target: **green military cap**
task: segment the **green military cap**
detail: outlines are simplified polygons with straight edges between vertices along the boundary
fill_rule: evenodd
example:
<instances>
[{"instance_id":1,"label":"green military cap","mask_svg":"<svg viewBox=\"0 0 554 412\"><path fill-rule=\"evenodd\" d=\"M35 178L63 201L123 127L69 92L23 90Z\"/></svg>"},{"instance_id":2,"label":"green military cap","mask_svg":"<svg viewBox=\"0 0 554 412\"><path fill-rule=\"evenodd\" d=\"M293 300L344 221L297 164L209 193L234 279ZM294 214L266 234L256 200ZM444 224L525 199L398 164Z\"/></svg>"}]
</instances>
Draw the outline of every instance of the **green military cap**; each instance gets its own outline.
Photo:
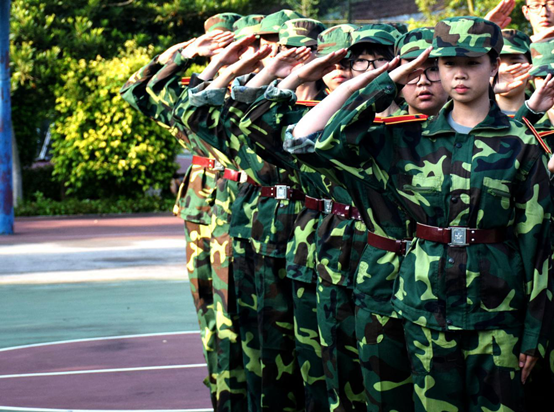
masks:
<instances>
[{"instance_id":1,"label":"green military cap","mask_svg":"<svg viewBox=\"0 0 554 412\"><path fill-rule=\"evenodd\" d=\"M547 39L542 41L532 43L530 47L533 67L530 73L531 76L540 77L545 77L549 74L554 75L554 39Z\"/></svg>"},{"instance_id":2,"label":"green military cap","mask_svg":"<svg viewBox=\"0 0 554 412\"><path fill-rule=\"evenodd\" d=\"M349 48L352 41L351 34L357 27L356 25L348 24L341 24L327 29L319 34L317 42L318 47L317 50L318 55L323 56L339 50L343 48Z\"/></svg>"},{"instance_id":3,"label":"green military cap","mask_svg":"<svg viewBox=\"0 0 554 412\"><path fill-rule=\"evenodd\" d=\"M398 22L388 22L387 24L391 25L392 26L401 34L406 34L408 31L408 25L404 23Z\"/></svg>"},{"instance_id":4,"label":"green military cap","mask_svg":"<svg viewBox=\"0 0 554 412\"><path fill-rule=\"evenodd\" d=\"M471 16L463 16L444 19L436 24L433 42L433 50L430 57L479 57L494 49L499 56L503 46L503 40L500 27L491 21L482 18Z\"/></svg>"},{"instance_id":5,"label":"green military cap","mask_svg":"<svg viewBox=\"0 0 554 412\"><path fill-rule=\"evenodd\" d=\"M257 34L259 30L261 23L265 16L260 14L255 14L242 17L233 24L233 29L235 36L235 40L240 40L248 35Z\"/></svg>"},{"instance_id":6,"label":"green military cap","mask_svg":"<svg viewBox=\"0 0 554 412\"><path fill-rule=\"evenodd\" d=\"M292 47L313 46L317 45L317 36L326 29L325 25L317 20L305 18L303 19L295 19L286 21L281 27L279 31L279 44Z\"/></svg>"},{"instance_id":7,"label":"green military cap","mask_svg":"<svg viewBox=\"0 0 554 412\"><path fill-rule=\"evenodd\" d=\"M359 27L351 33L352 39L352 46L363 43L369 43L389 46L393 46L395 42L401 35L394 27L388 24L380 23L376 24L370 24Z\"/></svg>"},{"instance_id":8,"label":"green military cap","mask_svg":"<svg viewBox=\"0 0 554 412\"><path fill-rule=\"evenodd\" d=\"M229 31L233 31L233 23L242 17L240 14L232 13L221 13L213 16L207 19L204 24L205 33L208 33L214 30Z\"/></svg>"},{"instance_id":9,"label":"green military cap","mask_svg":"<svg viewBox=\"0 0 554 412\"><path fill-rule=\"evenodd\" d=\"M406 33L396 40L395 47L395 54L404 59L412 59L416 58L428 48L432 45L433 41L434 29L427 27L417 28Z\"/></svg>"},{"instance_id":10,"label":"green military cap","mask_svg":"<svg viewBox=\"0 0 554 412\"><path fill-rule=\"evenodd\" d=\"M267 34L278 34L281 27L286 21L294 19L304 18L306 17L292 10L285 9L278 12L271 14L267 16L262 20L260 30L258 34L262 35Z\"/></svg>"},{"instance_id":11,"label":"green military cap","mask_svg":"<svg viewBox=\"0 0 554 412\"><path fill-rule=\"evenodd\" d=\"M504 41L504 45L502 49L501 54L529 54L530 50L531 40L529 36L522 32L517 30L511 29L502 30L502 34Z\"/></svg>"}]
</instances>

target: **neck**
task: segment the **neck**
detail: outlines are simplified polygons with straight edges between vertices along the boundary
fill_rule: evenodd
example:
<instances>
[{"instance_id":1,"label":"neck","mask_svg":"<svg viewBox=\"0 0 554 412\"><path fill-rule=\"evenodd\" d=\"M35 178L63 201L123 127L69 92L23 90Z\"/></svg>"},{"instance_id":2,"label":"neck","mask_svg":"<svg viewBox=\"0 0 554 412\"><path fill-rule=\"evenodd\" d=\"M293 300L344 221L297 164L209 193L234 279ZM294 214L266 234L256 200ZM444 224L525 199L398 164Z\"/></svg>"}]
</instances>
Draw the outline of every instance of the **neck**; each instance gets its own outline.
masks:
<instances>
[{"instance_id":1,"label":"neck","mask_svg":"<svg viewBox=\"0 0 554 412\"><path fill-rule=\"evenodd\" d=\"M428 116L433 116L437 115L440 110L441 109L431 110L418 110L415 108L409 105L408 106L408 113L412 115L415 114L424 114Z\"/></svg>"},{"instance_id":2,"label":"neck","mask_svg":"<svg viewBox=\"0 0 554 412\"><path fill-rule=\"evenodd\" d=\"M501 110L506 111L512 111L517 112L525 102L525 93L520 93L514 96L506 96L496 95L496 101Z\"/></svg>"},{"instance_id":3,"label":"neck","mask_svg":"<svg viewBox=\"0 0 554 412\"><path fill-rule=\"evenodd\" d=\"M319 91L318 91L316 86L316 82L310 82L306 83L301 84L303 85L298 86L295 92L298 100L314 100L316 97Z\"/></svg>"},{"instance_id":4,"label":"neck","mask_svg":"<svg viewBox=\"0 0 554 412\"><path fill-rule=\"evenodd\" d=\"M394 113L399 110L399 108L397 104L393 102L388 108L381 112L380 113L376 113L376 116L382 117L386 117L390 116Z\"/></svg>"},{"instance_id":5,"label":"neck","mask_svg":"<svg viewBox=\"0 0 554 412\"><path fill-rule=\"evenodd\" d=\"M490 102L487 95L477 101L474 101L469 104L454 101L454 106L452 112L452 117L455 122L463 126L473 128L483 121L487 117L490 107Z\"/></svg>"}]
</instances>

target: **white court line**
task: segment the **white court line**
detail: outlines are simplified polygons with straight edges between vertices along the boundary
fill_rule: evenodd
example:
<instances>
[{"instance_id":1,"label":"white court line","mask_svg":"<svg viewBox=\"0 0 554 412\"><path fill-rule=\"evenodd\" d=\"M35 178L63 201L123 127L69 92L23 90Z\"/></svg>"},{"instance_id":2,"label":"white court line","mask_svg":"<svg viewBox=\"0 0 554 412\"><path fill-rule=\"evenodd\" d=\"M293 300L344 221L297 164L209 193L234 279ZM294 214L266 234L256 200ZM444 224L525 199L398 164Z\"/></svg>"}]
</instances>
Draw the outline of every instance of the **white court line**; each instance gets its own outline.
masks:
<instances>
[{"instance_id":1,"label":"white court line","mask_svg":"<svg viewBox=\"0 0 554 412\"><path fill-rule=\"evenodd\" d=\"M78 409L56 409L36 408L16 407L4 406L0 406L0 411L5 410L17 412L132 412L132 410L100 410ZM139 412L211 412L214 410L210 408L204 409L168 409L164 410L160 409L152 410L133 410Z\"/></svg>"},{"instance_id":2,"label":"white court line","mask_svg":"<svg viewBox=\"0 0 554 412\"><path fill-rule=\"evenodd\" d=\"M21 378L47 376L62 376L66 375L89 374L103 373L124 372L136 371L159 370L176 369L195 368L208 366L204 363L202 364L178 365L171 365L155 366L145 367L123 368L105 369L85 370L54 372L33 373L25 374L0 375L0 379Z\"/></svg>"},{"instance_id":3,"label":"white court line","mask_svg":"<svg viewBox=\"0 0 554 412\"><path fill-rule=\"evenodd\" d=\"M104 337L88 338L60 341L41 343L25 345L18 346L5 348L0 349L0 352L22 349L45 346L65 344L69 343L73 343L104 340L123 339L157 336L171 335L192 334L199 334L199 331L182 331L180 332L165 332L145 334L115 336Z\"/></svg>"}]
</instances>

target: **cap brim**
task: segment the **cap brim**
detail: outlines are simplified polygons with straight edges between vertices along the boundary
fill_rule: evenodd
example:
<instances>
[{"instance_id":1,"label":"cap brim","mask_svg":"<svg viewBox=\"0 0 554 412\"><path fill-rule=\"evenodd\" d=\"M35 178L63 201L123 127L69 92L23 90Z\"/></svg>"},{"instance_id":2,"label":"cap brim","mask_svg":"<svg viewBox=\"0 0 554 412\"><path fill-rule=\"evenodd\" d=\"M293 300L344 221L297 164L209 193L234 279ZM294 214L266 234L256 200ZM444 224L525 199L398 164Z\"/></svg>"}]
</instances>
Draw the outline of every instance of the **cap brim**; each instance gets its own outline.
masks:
<instances>
[{"instance_id":1,"label":"cap brim","mask_svg":"<svg viewBox=\"0 0 554 412\"><path fill-rule=\"evenodd\" d=\"M448 57L480 57L488 53L492 48L482 48L468 49L456 47L440 47L442 48L433 49L430 54L429 58Z\"/></svg>"},{"instance_id":2,"label":"cap brim","mask_svg":"<svg viewBox=\"0 0 554 412\"><path fill-rule=\"evenodd\" d=\"M529 75L535 77L545 77L549 74L550 74L554 75L554 62L553 64L543 65L535 67L529 72Z\"/></svg>"}]
</instances>

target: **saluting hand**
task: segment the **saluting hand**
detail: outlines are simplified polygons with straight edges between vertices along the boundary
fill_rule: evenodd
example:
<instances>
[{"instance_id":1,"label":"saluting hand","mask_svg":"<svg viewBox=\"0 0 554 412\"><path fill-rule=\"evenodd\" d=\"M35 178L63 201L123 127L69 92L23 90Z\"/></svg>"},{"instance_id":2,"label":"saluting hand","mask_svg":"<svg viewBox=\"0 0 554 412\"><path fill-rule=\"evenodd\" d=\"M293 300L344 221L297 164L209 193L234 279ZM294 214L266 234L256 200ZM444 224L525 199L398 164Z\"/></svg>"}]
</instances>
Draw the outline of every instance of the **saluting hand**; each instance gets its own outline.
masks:
<instances>
[{"instance_id":1,"label":"saluting hand","mask_svg":"<svg viewBox=\"0 0 554 412\"><path fill-rule=\"evenodd\" d=\"M285 78L292 72L295 67L304 62L311 56L311 50L306 47L299 47L297 48L291 48L278 54L267 66L264 70L267 70L268 74L275 78Z\"/></svg>"},{"instance_id":2,"label":"saluting hand","mask_svg":"<svg viewBox=\"0 0 554 412\"><path fill-rule=\"evenodd\" d=\"M160 55L157 60L159 64L166 64L173 55L179 50L184 49L191 44L197 39L195 38L192 39L172 46Z\"/></svg>"},{"instance_id":3,"label":"saluting hand","mask_svg":"<svg viewBox=\"0 0 554 412\"><path fill-rule=\"evenodd\" d=\"M420 76L423 71L420 67L428 58L431 51L433 47L428 47L422 54L412 61L401 65L389 73L393 82L404 85L412 79L418 76Z\"/></svg>"},{"instance_id":4,"label":"saluting hand","mask_svg":"<svg viewBox=\"0 0 554 412\"><path fill-rule=\"evenodd\" d=\"M501 0L499 4L487 14L484 18L497 24L502 29L506 28L510 24L511 20L510 14L514 10L515 6L515 0Z\"/></svg>"},{"instance_id":5,"label":"saluting hand","mask_svg":"<svg viewBox=\"0 0 554 412\"><path fill-rule=\"evenodd\" d=\"M354 92L363 88L370 84L377 77L384 72L397 66L399 61L399 57L395 57L394 59L382 66L365 72L345 82L336 89L346 89L350 95L354 93Z\"/></svg>"},{"instance_id":6,"label":"saluting hand","mask_svg":"<svg viewBox=\"0 0 554 412\"><path fill-rule=\"evenodd\" d=\"M532 110L536 112L546 112L551 109L554 105L554 79L552 75L548 74L544 81L534 92L530 98L527 102L528 107Z\"/></svg>"},{"instance_id":7,"label":"saluting hand","mask_svg":"<svg viewBox=\"0 0 554 412\"><path fill-rule=\"evenodd\" d=\"M186 58L193 58L197 56L211 57L221 52L234 38L234 34L230 32L213 31L197 38L196 41L189 45L186 49L182 51L182 55Z\"/></svg>"},{"instance_id":8,"label":"saluting hand","mask_svg":"<svg viewBox=\"0 0 554 412\"><path fill-rule=\"evenodd\" d=\"M498 80L494 87L494 92L498 94L506 93L522 85L523 85L525 79L529 78L529 73L533 66L528 63L519 63L511 65L507 65L505 62L499 65Z\"/></svg>"},{"instance_id":9,"label":"saluting hand","mask_svg":"<svg viewBox=\"0 0 554 412\"><path fill-rule=\"evenodd\" d=\"M254 72L262 67L261 61L268 56L272 51L271 45L264 45L255 53L251 56L246 58L241 59L229 67L228 70L236 77L237 77Z\"/></svg>"}]
</instances>

